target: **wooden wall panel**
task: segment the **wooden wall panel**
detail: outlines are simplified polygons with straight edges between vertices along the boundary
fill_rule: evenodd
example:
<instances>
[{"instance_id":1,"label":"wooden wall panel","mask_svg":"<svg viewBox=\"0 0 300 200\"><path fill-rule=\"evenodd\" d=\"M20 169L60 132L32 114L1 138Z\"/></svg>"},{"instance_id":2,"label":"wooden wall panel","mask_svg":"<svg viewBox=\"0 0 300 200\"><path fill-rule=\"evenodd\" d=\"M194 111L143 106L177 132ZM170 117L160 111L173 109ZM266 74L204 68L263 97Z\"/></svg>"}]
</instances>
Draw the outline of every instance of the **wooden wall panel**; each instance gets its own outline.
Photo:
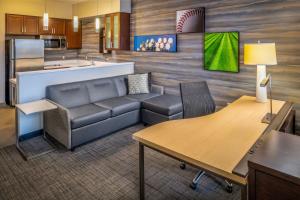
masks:
<instances>
[{"instance_id":1,"label":"wooden wall panel","mask_svg":"<svg viewBox=\"0 0 300 200\"><path fill-rule=\"evenodd\" d=\"M65 59L76 59L78 56L78 50L74 49L76 50L55 50L45 51L45 61L61 60L63 55L64 57L65 55Z\"/></svg>"},{"instance_id":2,"label":"wooden wall panel","mask_svg":"<svg viewBox=\"0 0 300 200\"><path fill-rule=\"evenodd\" d=\"M78 52L82 55L101 55L99 54L100 48L100 33L96 33L95 28L95 18L88 18L82 20L82 49ZM101 22L101 30L102 30L104 26L103 23L103 19L102 17L100 18Z\"/></svg>"},{"instance_id":3,"label":"wooden wall panel","mask_svg":"<svg viewBox=\"0 0 300 200\"><path fill-rule=\"evenodd\" d=\"M178 35L178 53L147 53L123 51L114 52L113 57L118 60L123 61L136 61L136 72L153 72L154 82L165 86L172 92L177 93L179 82L186 81L206 80L207 81L217 103L221 107L245 94L250 95L255 95L256 66L243 66L243 44L246 42L255 42L260 39L263 42L276 42L278 58L278 65L267 68L273 74L273 90L275 98L295 102L298 114L300 110L300 6L300 0L208 0L132 0L131 31L131 49L133 49L133 36L145 34L160 34L175 33L175 24L176 10L197 7L206 7L206 32L240 31L240 73L236 74L216 72L212 72L203 70L202 34L198 33L192 34L184 34ZM297 116L298 131L300 126L300 118Z\"/></svg>"}]
</instances>

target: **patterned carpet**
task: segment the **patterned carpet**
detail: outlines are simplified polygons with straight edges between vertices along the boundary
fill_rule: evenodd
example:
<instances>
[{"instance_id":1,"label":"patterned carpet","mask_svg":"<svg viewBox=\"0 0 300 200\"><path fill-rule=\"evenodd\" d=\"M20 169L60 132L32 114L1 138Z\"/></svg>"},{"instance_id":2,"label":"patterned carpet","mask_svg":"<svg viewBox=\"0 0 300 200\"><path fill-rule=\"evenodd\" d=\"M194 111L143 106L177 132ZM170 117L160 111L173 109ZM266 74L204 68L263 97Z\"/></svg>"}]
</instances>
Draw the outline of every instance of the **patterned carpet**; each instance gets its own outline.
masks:
<instances>
[{"instance_id":1,"label":"patterned carpet","mask_svg":"<svg viewBox=\"0 0 300 200\"><path fill-rule=\"evenodd\" d=\"M53 199L64 200L92 200L96 199L103 200L138 200L138 144L131 138L131 134L144 127L140 125L137 125L78 148L73 152L67 151L62 148L43 156L28 161L24 161L19 154L14 146L9 146L0 150L0 199L3 200L17 199L22 200L49 200ZM181 170L177 161L146 148L145 151L146 200L170 200L177 199L190 200L194 199L201 200L231 200L240 199L240 190L238 186L234 186L234 192L230 194L224 191L223 181L216 182L213 177L206 175L202 178L200 185L196 191L190 190L189 185L197 170L189 166L185 170Z\"/></svg>"}]
</instances>

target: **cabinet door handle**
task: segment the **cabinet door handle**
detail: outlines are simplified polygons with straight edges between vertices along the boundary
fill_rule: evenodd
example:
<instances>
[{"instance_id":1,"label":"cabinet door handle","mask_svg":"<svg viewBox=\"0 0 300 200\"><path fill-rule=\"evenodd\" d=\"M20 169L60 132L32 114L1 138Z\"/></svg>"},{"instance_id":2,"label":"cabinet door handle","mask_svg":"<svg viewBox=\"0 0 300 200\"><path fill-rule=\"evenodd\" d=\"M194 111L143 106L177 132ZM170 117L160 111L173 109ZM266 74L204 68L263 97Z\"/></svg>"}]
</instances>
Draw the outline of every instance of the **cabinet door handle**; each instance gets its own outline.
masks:
<instances>
[{"instance_id":1,"label":"cabinet door handle","mask_svg":"<svg viewBox=\"0 0 300 200\"><path fill-rule=\"evenodd\" d=\"M54 35L56 31L56 30L54 27Z\"/></svg>"},{"instance_id":2,"label":"cabinet door handle","mask_svg":"<svg viewBox=\"0 0 300 200\"><path fill-rule=\"evenodd\" d=\"M24 28L24 32L26 33L26 25Z\"/></svg>"}]
</instances>

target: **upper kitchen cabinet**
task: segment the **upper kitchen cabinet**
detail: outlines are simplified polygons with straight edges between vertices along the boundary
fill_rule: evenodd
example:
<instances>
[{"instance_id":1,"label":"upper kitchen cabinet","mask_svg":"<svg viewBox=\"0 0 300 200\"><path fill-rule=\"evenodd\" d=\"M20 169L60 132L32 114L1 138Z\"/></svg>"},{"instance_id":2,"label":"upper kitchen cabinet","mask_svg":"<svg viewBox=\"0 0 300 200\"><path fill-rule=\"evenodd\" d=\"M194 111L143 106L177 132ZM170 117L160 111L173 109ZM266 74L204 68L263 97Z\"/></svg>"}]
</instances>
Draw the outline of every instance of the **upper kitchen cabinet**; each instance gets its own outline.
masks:
<instances>
[{"instance_id":1,"label":"upper kitchen cabinet","mask_svg":"<svg viewBox=\"0 0 300 200\"><path fill-rule=\"evenodd\" d=\"M51 18L49 19L48 30L44 30L43 27L43 19L41 16L39 19L39 34L42 35L65 35L66 33L65 28L66 24L66 20L64 19Z\"/></svg>"},{"instance_id":2,"label":"upper kitchen cabinet","mask_svg":"<svg viewBox=\"0 0 300 200\"><path fill-rule=\"evenodd\" d=\"M112 13L114 14L109 14L105 15L104 19L105 31L105 48L108 50L130 50L130 14L128 13Z\"/></svg>"},{"instance_id":3,"label":"upper kitchen cabinet","mask_svg":"<svg viewBox=\"0 0 300 200\"><path fill-rule=\"evenodd\" d=\"M38 17L32 16L16 15L10 14L6 14L6 34L13 35L38 35Z\"/></svg>"},{"instance_id":4,"label":"upper kitchen cabinet","mask_svg":"<svg viewBox=\"0 0 300 200\"><path fill-rule=\"evenodd\" d=\"M74 32L73 24L73 20L66 20L66 32L67 48L70 49L78 49L82 48L82 32L81 23L79 23L78 31L76 32Z\"/></svg>"}]
</instances>

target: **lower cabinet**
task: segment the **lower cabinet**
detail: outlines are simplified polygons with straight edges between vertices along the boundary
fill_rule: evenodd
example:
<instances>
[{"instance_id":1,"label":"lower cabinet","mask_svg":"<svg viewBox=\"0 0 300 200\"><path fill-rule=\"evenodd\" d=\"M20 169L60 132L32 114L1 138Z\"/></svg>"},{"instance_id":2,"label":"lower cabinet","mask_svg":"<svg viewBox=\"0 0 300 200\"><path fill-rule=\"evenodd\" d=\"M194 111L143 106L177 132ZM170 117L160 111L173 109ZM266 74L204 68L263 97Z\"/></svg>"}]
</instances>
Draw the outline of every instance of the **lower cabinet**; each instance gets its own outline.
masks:
<instances>
[{"instance_id":1,"label":"lower cabinet","mask_svg":"<svg viewBox=\"0 0 300 200\"><path fill-rule=\"evenodd\" d=\"M249 191L249 200L300 200L300 158L299 154L300 150L300 137L295 135L273 131L265 138L261 146L254 152L253 157L249 159L248 165L249 169L248 179Z\"/></svg>"}]
</instances>

